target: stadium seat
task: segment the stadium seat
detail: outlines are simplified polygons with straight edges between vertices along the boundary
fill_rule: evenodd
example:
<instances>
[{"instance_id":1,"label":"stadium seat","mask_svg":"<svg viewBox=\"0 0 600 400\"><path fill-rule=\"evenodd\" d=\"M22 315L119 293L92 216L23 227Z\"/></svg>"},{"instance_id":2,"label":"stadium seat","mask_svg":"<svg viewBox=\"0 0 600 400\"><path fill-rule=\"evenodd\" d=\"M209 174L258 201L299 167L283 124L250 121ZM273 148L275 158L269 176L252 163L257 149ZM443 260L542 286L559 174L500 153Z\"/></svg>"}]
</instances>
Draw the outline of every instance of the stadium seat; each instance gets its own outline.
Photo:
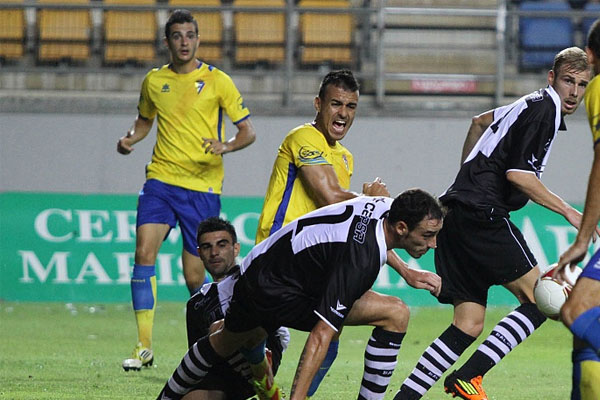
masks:
<instances>
[{"instance_id":1,"label":"stadium seat","mask_svg":"<svg viewBox=\"0 0 600 400\"><path fill-rule=\"evenodd\" d=\"M234 37L235 41L234 60L236 64L255 64L261 62L272 64L282 64L285 59L285 45L286 35L285 16L284 12L285 0L234 0L233 7L274 7L281 8L281 11L273 12L250 12L239 11L234 13Z\"/></svg>"},{"instance_id":2,"label":"stadium seat","mask_svg":"<svg viewBox=\"0 0 600 400\"><path fill-rule=\"evenodd\" d=\"M0 58L5 59L11 59L13 60L20 59L24 54L25 27L26 29L24 10L21 8L2 8L0 11ZM13 3L22 3L24 0L18 0Z\"/></svg>"},{"instance_id":3,"label":"stadium seat","mask_svg":"<svg viewBox=\"0 0 600 400\"><path fill-rule=\"evenodd\" d=\"M524 70L530 70L547 69L552 66L554 57L557 52L563 49L574 45L574 28L570 17L528 17L520 17L519 26L520 50L520 68ZM519 8L523 11L566 11L570 10L569 4L565 2L544 2L527 1L520 4Z\"/></svg>"},{"instance_id":4,"label":"stadium seat","mask_svg":"<svg viewBox=\"0 0 600 400\"><path fill-rule=\"evenodd\" d=\"M211 63L217 63L221 61L223 57L224 32L223 21L221 12L217 11L203 12L191 11L198 23L199 35L199 46L195 56L199 59ZM169 4L173 9L178 8L209 6L221 6L221 0L169 0Z\"/></svg>"},{"instance_id":5,"label":"stadium seat","mask_svg":"<svg viewBox=\"0 0 600 400\"><path fill-rule=\"evenodd\" d=\"M104 17L104 37L105 41L104 52L104 60L106 63L151 62L156 59L157 24L155 11L105 10ZM146 6L155 4L155 0L104 0L104 4L109 5L121 5Z\"/></svg>"},{"instance_id":6,"label":"stadium seat","mask_svg":"<svg viewBox=\"0 0 600 400\"><path fill-rule=\"evenodd\" d=\"M326 63L337 65L349 66L353 63L352 47L353 39L354 17L348 13L325 13L303 12L300 17L300 64L305 65L315 65ZM349 8L349 2L345 0L302 0L299 4L299 8Z\"/></svg>"},{"instance_id":7,"label":"stadium seat","mask_svg":"<svg viewBox=\"0 0 600 400\"><path fill-rule=\"evenodd\" d=\"M600 18L600 3L587 3L584 8L585 11L589 12L590 17L586 17L582 19L581 27L582 29L583 38L584 44L587 40L587 36L591 27L591 26L596 19Z\"/></svg>"},{"instance_id":8,"label":"stadium seat","mask_svg":"<svg viewBox=\"0 0 600 400\"><path fill-rule=\"evenodd\" d=\"M46 9L42 8L38 9L37 22L39 38L38 57L39 61L57 61L66 59L72 61L86 61L90 55L90 47L92 27L89 9L69 9L67 5L74 4L89 4L89 0L62 0L61 4L65 5L65 9ZM51 3L57 4L55 0L38 0L39 5Z\"/></svg>"}]
</instances>

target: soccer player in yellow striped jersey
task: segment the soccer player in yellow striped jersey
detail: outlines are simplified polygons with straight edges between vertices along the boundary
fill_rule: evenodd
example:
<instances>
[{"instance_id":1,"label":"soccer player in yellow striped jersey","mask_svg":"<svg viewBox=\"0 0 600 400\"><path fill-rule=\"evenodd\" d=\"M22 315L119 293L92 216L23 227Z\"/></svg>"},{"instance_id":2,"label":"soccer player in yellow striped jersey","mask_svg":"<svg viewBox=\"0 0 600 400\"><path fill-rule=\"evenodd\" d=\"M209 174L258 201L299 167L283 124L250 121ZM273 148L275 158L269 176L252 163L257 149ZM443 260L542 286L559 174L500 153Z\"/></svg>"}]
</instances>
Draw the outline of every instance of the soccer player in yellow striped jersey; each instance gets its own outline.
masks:
<instances>
[{"instance_id":1,"label":"soccer player in yellow striped jersey","mask_svg":"<svg viewBox=\"0 0 600 400\"><path fill-rule=\"evenodd\" d=\"M256 237L257 244L288 223L317 208L354 198L359 195L349 190L351 176L353 172L353 158L351 153L339 143L345 136L353 123L359 99L359 86L350 70L331 71L324 77L313 103L316 113L314 121L295 128L288 134L279 148L267 190ZM369 342L365 359L365 373L361 386L359 398L379 398L384 394L391 375L390 370L382 370L372 360L371 350L379 346L379 350L386 348L390 354L389 365L395 365L395 350L387 349L402 329L394 321L404 304L394 297L379 294L369 289L359 300L360 307L371 310L378 319L366 319L360 322L375 327L374 335ZM433 273L411 269L391 250L388 254L388 264L402 276L410 286L426 289L437 295L441 287L440 277ZM339 338L338 333L330 344L325 359L310 386L309 396L313 395L336 357ZM385 186L378 178L372 182L363 184L363 194L375 196L390 196Z\"/></svg>"},{"instance_id":2,"label":"soccer player in yellow striped jersey","mask_svg":"<svg viewBox=\"0 0 600 400\"><path fill-rule=\"evenodd\" d=\"M596 251L587 264L577 281L567 301L561 310L561 319L574 335L572 359L573 364L571 400L600 400L600 251ZM556 275L559 279L566 280L564 268L568 266L574 266L581 262L587 254L590 242L600 219L600 24L600 20L596 20L592 25L588 34L586 52L589 62L593 67L596 75L589 84L586 91L584 101L593 138L594 158L588 184L586 201L581 225L574 243L559 259Z\"/></svg>"},{"instance_id":3,"label":"soccer player in yellow striped jersey","mask_svg":"<svg viewBox=\"0 0 600 400\"><path fill-rule=\"evenodd\" d=\"M117 152L128 155L133 149L133 145L146 137L152 128L154 118L158 120L157 137L151 160L146 169L146 181L138 198L135 260L131 282L132 299L138 330L138 342L131 357L123 361L123 369L138 370L153 363L152 331L156 298L155 262L161 245L171 229L179 222L183 240L182 261L184 278L191 294L200 288L205 279L205 271L197 252L195 237L198 224L204 219L219 215L222 183L224 175L222 158L224 154L244 148L255 140L255 132L239 91L227 74L196 59L195 54L199 43L197 23L188 10L175 10L166 23L164 41L169 50L171 61L168 65L150 71L143 81L138 107L138 115L132 129L118 141ZM226 141L224 113L228 115L237 128L237 133Z\"/></svg>"},{"instance_id":4,"label":"soccer player in yellow striped jersey","mask_svg":"<svg viewBox=\"0 0 600 400\"><path fill-rule=\"evenodd\" d=\"M307 123L292 130L286 137L279 148L266 194L256 239L257 243L262 241L271 234L293 220L319 207L310 186L306 186L299 175L303 174L305 167L324 166L330 172L332 167L339 185L340 190L349 190L351 177L353 172L353 156L346 148L337 141L330 145L323 134L311 123Z\"/></svg>"}]
</instances>

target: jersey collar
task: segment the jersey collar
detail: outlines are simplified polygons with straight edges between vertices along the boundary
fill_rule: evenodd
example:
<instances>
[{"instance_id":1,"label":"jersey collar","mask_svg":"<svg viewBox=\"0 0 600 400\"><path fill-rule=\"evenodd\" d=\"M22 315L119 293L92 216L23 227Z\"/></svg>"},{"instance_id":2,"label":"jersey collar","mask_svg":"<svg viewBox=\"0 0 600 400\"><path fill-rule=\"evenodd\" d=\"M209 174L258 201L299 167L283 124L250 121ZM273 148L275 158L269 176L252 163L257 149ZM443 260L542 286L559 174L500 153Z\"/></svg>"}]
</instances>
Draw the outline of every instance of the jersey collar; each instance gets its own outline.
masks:
<instances>
[{"instance_id":1,"label":"jersey collar","mask_svg":"<svg viewBox=\"0 0 600 400\"><path fill-rule=\"evenodd\" d=\"M558 94L551 85L548 85L546 89L547 93L549 94L553 101L555 105L556 109L556 115L555 126L558 126L558 130L562 131L566 131L567 129L562 113L561 108L561 100Z\"/></svg>"}]
</instances>

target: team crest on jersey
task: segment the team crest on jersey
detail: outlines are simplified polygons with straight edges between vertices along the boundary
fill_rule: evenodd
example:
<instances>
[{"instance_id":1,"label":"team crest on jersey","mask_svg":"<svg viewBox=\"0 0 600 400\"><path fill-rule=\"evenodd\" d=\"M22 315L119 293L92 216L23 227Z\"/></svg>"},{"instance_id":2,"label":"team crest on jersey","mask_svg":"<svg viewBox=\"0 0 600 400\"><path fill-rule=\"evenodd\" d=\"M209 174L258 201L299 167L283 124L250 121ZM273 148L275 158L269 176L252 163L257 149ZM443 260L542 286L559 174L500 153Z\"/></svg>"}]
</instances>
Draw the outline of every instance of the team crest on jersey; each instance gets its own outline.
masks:
<instances>
[{"instance_id":1,"label":"team crest on jersey","mask_svg":"<svg viewBox=\"0 0 600 400\"><path fill-rule=\"evenodd\" d=\"M162 93L166 93L170 92L170 87L166 82L162 87L161 91Z\"/></svg>"},{"instance_id":2,"label":"team crest on jersey","mask_svg":"<svg viewBox=\"0 0 600 400\"><path fill-rule=\"evenodd\" d=\"M205 82L201 80L195 82L196 89L198 94L200 94L200 93L204 87L205 86Z\"/></svg>"},{"instance_id":3,"label":"team crest on jersey","mask_svg":"<svg viewBox=\"0 0 600 400\"><path fill-rule=\"evenodd\" d=\"M345 154L342 157L343 160L345 165L346 169L349 170L349 165L348 160Z\"/></svg>"},{"instance_id":4,"label":"team crest on jersey","mask_svg":"<svg viewBox=\"0 0 600 400\"><path fill-rule=\"evenodd\" d=\"M538 91L537 91L530 94L527 98L527 99L532 101L533 102L537 102L543 100L543 89Z\"/></svg>"}]
</instances>

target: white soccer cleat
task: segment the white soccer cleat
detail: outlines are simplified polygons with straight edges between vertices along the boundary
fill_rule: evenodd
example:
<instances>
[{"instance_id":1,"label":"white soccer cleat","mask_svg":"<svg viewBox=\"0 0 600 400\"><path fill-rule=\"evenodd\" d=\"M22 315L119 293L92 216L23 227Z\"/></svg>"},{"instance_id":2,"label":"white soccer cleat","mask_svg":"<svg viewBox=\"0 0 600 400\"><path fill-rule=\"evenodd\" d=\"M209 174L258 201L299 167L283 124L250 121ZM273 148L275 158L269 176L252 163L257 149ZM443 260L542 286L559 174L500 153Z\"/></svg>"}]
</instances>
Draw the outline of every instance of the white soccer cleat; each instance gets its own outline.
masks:
<instances>
[{"instance_id":1,"label":"white soccer cleat","mask_svg":"<svg viewBox=\"0 0 600 400\"><path fill-rule=\"evenodd\" d=\"M143 367L150 367L153 363L153 350L146 348L140 343L134 348L132 353L132 357L124 360L122 366L125 371L133 370L138 371Z\"/></svg>"}]
</instances>

